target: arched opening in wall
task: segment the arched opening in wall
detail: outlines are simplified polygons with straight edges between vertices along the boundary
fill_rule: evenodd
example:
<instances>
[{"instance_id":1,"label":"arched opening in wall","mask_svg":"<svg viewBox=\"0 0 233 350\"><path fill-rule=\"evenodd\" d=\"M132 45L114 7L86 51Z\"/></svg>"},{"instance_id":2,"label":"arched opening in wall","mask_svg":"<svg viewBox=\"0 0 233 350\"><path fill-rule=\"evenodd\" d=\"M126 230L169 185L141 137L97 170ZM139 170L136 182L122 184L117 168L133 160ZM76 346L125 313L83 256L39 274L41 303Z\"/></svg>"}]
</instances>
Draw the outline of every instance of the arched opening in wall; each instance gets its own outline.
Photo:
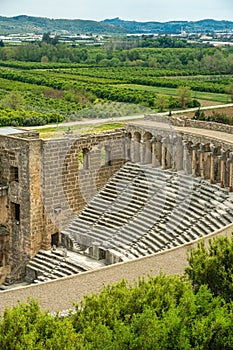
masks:
<instances>
[{"instance_id":1,"label":"arched opening in wall","mask_svg":"<svg viewBox=\"0 0 233 350\"><path fill-rule=\"evenodd\" d=\"M152 143L151 138L152 140L152 134L150 132L146 132L144 135L144 144L145 142L144 151L143 153L144 155L143 163L146 164L151 164L152 162Z\"/></svg>"},{"instance_id":2,"label":"arched opening in wall","mask_svg":"<svg viewBox=\"0 0 233 350\"><path fill-rule=\"evenodd\" d=\"M111 147L108 145L104 145L106 146L102 146L100 154L101 158L101 166L110 166L112 165L111 152Z\"/></svg>"},{"instance_id":3,"label":"arched opening in wall","mask_svg":"<svg viewBox=\"0 0 233 350\"><path fill-rule=\"evenodd\" d=\"M141 138L141 134L139 132L135 132L134 135L134 161L136 162L140 162L140 150Z\"/></svg>"},{"instance_id":4,"label":"arched opening in wall","mask_svg":"<svg viewBox=\"0 0 233 350\"><path fill-rule=\"evenodd\" d=\"M78 152L78 169L81 170L85 170L89 169L89 159L90 153L89 149L85 148L84 148Z\"/></svg>"},{"instance_id":5,"label":"arched opening in wall","mask_svg":"<svg viewBox=\"0 0 233 350\"><path fill-rule=\"evenodd\" d=\"M52 247L56 246L56 248L59 244L59 233L58 232L51 235L51 245Z\"/></svg>"}]
</instances>

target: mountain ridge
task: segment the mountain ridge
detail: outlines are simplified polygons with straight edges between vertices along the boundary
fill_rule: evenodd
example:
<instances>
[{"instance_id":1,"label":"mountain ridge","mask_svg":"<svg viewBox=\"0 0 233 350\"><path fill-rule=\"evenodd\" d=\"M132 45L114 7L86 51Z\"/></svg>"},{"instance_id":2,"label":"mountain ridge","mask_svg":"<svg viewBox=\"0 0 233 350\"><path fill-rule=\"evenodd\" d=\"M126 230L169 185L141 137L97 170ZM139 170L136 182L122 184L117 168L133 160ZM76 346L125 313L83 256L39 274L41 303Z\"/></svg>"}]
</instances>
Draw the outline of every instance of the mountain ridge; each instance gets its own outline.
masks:
<instances>
[{"instance_id":1,"label":"mountain ridge","mask_svg":"<svg viewBox=\"0 0 233 350\"><path fill-rule=\"evenodd\" d=\"M22 15L11 17L0 16L0 34L11 34L32 32L36 33L55 32L59 34L63 32L71 34L81 34L85 33L102 34L131 34L146 33L150 34L173 33L179 33L182 31L200 33L207 33L215 31L233 31L233 21L224 20L204 19L196 21L175 20L166 22L150 21L143 22L123 20L118 17L101 21L78 19L51 18Z\"/></svg>"}]
</instances>

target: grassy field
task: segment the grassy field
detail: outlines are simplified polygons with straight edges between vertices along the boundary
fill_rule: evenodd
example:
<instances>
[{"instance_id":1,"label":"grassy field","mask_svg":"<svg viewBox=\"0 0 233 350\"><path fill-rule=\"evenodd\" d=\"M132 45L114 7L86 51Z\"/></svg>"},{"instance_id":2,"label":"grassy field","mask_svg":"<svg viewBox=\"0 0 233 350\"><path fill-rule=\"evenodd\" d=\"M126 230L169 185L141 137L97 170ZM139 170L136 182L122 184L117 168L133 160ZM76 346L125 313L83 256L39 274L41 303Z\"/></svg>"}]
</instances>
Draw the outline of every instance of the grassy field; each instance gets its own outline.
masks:
<instances>
[{"instance_id":1,"label":"grassy field","mask_svg":"<svg viewBox=\"0 0 233 350\"><path fill-rule=\"evenodd\" d=\"M145 91L150 91L156 93L172 96L177 96L177 89L175 88L157 87L141 85L129 84L120 84L116 85L113 85L122 88L127 88ZM194 91L192 91L192 98L198 99L199 100L203 100L216 102L223 103L230 103L231 101L230 96L226 94L213 93Z\"/></svg>"},{"instance_id":2,"label":"grassy field","mask_svg":"<svg viewBox=\"0 0 233 350\"><path fill-rule=\"evenodd\" d=\"M53 138L57 138L62 137L68 133L79 134L100 133L106 131L117 129L124 128L126 122L113 122L111 123L103 123L92 125L94 124L87 124L83 125L77 124L69 127L65 126L49 127L36 129L39 133L40 134L40 138L44 139Z\"/></svg>"}]
</instances>

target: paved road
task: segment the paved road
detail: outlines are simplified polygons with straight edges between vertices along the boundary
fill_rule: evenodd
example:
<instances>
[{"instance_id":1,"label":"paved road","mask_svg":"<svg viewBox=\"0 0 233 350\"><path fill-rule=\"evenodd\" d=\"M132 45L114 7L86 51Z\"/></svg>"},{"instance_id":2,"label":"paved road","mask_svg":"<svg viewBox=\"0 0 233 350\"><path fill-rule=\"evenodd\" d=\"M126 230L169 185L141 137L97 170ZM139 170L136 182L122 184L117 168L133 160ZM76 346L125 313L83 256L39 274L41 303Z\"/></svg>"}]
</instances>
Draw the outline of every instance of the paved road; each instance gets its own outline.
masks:
<instances>
[{"instance_id":1,"label":"paved road","mask_svg":"<svg viewBox=\"0 0 233 350\"><path fill-rule=\"evenodd\" d=\"M143 119L145 115L137 115L135 116L127 116L110 118L98 119L93 119L82 121L77 121L67 122L56 124L52 124L34 127L29 127L25 129L31 128L29 129L39 129L51 127L55 127L62 126L69 127L74 125L78 125L97 124L109 122L116 122L139 119ZM201 107L200 110L207 110L212 109L229 107L233 107L233 103L229 104L211 106ZM194 112L200 108L190 108L188 109L182 110L172 111L172 114L179 114L189 112ZM169 113L170 112L167 112L163 113L159 113L162 115L168 115Z\"/></svg>"}]
</instances>

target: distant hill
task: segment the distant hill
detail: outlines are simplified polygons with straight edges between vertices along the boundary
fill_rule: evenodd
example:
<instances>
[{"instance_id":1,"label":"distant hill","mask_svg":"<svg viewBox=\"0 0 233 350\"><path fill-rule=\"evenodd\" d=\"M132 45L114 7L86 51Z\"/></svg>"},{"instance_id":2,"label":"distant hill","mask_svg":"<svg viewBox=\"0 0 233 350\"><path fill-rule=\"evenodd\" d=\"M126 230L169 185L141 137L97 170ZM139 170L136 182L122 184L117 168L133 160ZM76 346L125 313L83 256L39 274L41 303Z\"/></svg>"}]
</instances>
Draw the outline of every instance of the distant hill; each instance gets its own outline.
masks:
<instances>
[{"instance_id":1,"label":"distant hill","mask_svg":"<svg viewBox=\"0 0 233 350\"><path fill-rule=\"evenodd\" d=\"M52 19L41 17L35 17L23 15L13 17L4 17L0 16L0 34L27 33L36 33L40 34L48 32L55 32L59 34L63 33L80 34L88 33L99 34L118 34L125 33L128 31L122 27L108 23L101 22L89 20L73 19L75 20L65 19Z\"/></svg>"},{"instance_id":2,"label":"distant hill","mask_svg":"<svg viewBox=\"0 0 233 350\"><path fill-rule=\"evenodd\" d=\"M158 22L148 22L126 21L122 20L118 18L104 20L103 23L111 24L117 26L121 27L132 33L180 33L181 31L185 31L188 33L207 33L215 31L229 31L233 30L233 22L223 20L219 21L211 19L206 19L198 21L180 21Z\"/></svg>"},{"instance_id":3,"label":"distant hill","mask_svg":"<svg viewBox=\"0 0 233 350\"><path fill-rule=\"evenodd\" d=\"M181 21L159 22L142 22L121 20L120 18L108 19L98 22L98 21L75 19L74 20L68 19L52 19L41 17L35 17L23 15L13 17L6 17L0 16L0 34L27 33L36 33L55 32L59 34L63 33L78 34L88 33L99 34L122 34L133 33L131 34L140 33L179 33L184 30L188 33L193 32L198 33L196 32L206 33L214 31L229 31L233 30L233 22L222 20L224 21L219 21L208 19L197 21Z\"/></svg>"}]
</instances>

